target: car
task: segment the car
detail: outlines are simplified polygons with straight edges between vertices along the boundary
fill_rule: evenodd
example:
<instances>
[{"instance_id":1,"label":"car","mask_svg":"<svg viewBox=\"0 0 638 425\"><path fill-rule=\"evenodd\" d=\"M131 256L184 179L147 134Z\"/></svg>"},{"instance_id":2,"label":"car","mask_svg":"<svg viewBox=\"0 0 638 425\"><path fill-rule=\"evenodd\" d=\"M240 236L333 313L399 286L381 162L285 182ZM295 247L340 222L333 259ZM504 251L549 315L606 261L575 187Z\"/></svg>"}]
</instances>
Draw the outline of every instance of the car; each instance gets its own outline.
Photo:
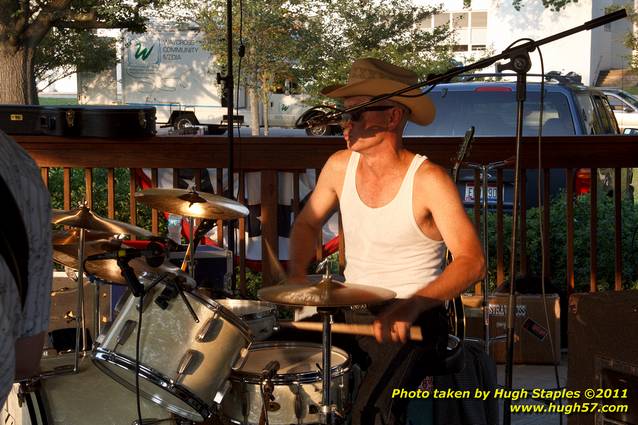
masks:
<instances>
[{"instance_id":1,"label":"car","mask_svg":"<svg viewBox=\"0 0 638 425\"><path fill-rule=\"evenodd\" d=\"M600 87L600 88L607 97L611 106L621 131L623 131L628 128L634 128L638 129L638 97L637 97L619 88Z\"/></svg>"},{"instance_id":2,"label":"car","mask_svg":"<svg viewBox=\"0 0 638 425\"><path fill-rule=\"evenodd\" d=\"M477 81L487 75L472 76L469 81L455 82L439 84L431 88L428 94L436 106L436 118L429 126L420 126L409 122L404 133L405 136L447 137L452 136L462 137L470 126L475 126L475 136L515 136L516 124L516 81ZM619 134L619 128L606 96L599 90L564 80L554 78L545 82L542 134L548 136L606 134ZM527 80L527 98L524 108L523 136L534 136L538 134L540 94L540 81L534 82ZM464 168L459 175L458 188L465 205L470 208L474 203L474 172ZM537 171L527 170L526 205L530 207L537 206ZM513 169L505 169L504 174L503 202L505 208L511 208L513 200ZM566 184L563 170L550 170L550 196L557 194ZM492 207L496 205L496 172L489 174L488 205ZM584 171L577 174L576 188L582 191L589 189L589 174ZM494 158L495 162L507 158ZM494 73L486 76L495 79ZM505 75L498 74L499 79Z\"/></svg>"}]
</instances>

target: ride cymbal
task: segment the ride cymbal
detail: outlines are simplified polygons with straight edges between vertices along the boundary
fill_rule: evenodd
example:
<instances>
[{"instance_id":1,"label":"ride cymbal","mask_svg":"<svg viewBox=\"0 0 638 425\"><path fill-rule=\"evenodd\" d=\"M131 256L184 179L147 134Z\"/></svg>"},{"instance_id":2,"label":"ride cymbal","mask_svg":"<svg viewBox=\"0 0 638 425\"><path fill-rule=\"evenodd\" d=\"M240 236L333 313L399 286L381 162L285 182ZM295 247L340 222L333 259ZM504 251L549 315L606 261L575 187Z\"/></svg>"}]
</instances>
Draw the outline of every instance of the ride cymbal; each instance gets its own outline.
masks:
<instances>
[{"instance_id":1,"label":"ride cymbal","mask_svg":"<svg viewBox=\"0 0 638 425\"><path fill-rule=\"evenodd\" d=\"M226 220L231 219L235 219L247 216L249 212L248 208L238 202L228 198L221 196L193 190L152 188L142 191L135 194L136 199L141 203L156 209L184 216L198 218L212 218Z\"/></svg>"},{"instance_id":2,"label":"ride cymbal","mask_svg":"<svg viewBox=\"0 0 638 425\"><path fill-rule=\"evenodd\" d=\"M366 285L342 283L329 278L314 284L283 284L264 288L258 291L258 297L263 300L282 305L297 306L308 306L332 308L366 304L371 305L377 304L394 299L397 296L395 292L387 289Z\"/></svg>"}]
</instances>

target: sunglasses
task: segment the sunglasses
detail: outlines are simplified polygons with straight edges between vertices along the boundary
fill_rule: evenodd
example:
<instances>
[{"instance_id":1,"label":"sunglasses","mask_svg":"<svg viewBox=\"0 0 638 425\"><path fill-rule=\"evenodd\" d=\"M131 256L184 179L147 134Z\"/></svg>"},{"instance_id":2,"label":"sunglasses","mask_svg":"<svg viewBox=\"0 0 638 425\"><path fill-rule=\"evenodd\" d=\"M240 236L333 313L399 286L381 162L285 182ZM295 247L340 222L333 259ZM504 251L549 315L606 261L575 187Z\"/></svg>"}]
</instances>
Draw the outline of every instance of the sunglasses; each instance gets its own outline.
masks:
<instances>
[{"instance_id":1,"label":"sunglasses","mask_svg":"<svg viewBox=\"0 0 638 425\"><path fill-rule=\"evenodd\" d=\"M361 119L363 113L369 111L383 111L391 109L396 106L382 105L384 106L372 106L364 107L360 109L350 112L342 114L342 121L346 121L357 122Z\"/></svg>"}]
</instances>

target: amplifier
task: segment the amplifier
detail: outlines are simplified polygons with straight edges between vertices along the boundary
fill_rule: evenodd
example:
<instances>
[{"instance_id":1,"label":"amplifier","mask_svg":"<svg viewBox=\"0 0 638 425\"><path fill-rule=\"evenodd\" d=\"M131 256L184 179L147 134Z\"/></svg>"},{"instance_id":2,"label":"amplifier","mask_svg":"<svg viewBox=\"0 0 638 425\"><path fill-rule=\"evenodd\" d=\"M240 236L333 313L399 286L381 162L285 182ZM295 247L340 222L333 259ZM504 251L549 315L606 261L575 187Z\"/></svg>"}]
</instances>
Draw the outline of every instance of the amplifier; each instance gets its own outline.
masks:
<instances>
[{"instance_id":1,"label":"amplifier","mask_svg":"<svg viewBox=\"0 0 638 425\"><path fill-rule=\"evenodd\" d=\"M638 424L638 341L635 324L638 319L638 290L633 290L572 294L569 299L568 330L569 353L567 386L569 390L604 389L616 390L626 394L627 398L613 397L591 400L581 399L580 402L593 401L603 404L615 404L628 405L628 411L612 413L574 413L569 416L569 425L633 425Z\"/></svg>"},{"instance_id":2,"label":"amplifier","mask_svg":"<svg viewBox=\"0 0 638 425\"><path fill-rule=\"evenodd\" d=\"M550 331L553 342L553 349L556 362L560 362L560 315L559 296L555 294L547 294L546 301L550 323L548 328L546 322L542 299L542 295L517 295L514 332L515 341L514 354L514 362L521 364L553 364L552 349L549 336ZM489 311L490 333L490 356L498 363L504 363L506 359L507 313L509 295L505 294L497 294L489 297ZM483 324L483 316L481 306L483 295L462 296L466 322L466 337L484 339Z\"/></svg>"},{"instance_id":3,"label":"amplifier","mask_svg":"<svg viewBox=\"0 0 638 425\"><path fill-rule=\"evenodd\" d=\"M199 288L205 288L215 292L230 292L230 283L233 264L233 256L231 251L225 249L207 245L201 245L197 247L195 258L195 279ZM182 250L171 253L169 257L170 261L177 266L181 266L184 258L186 247L183 245Z\"/></svg>"}]
</instances>

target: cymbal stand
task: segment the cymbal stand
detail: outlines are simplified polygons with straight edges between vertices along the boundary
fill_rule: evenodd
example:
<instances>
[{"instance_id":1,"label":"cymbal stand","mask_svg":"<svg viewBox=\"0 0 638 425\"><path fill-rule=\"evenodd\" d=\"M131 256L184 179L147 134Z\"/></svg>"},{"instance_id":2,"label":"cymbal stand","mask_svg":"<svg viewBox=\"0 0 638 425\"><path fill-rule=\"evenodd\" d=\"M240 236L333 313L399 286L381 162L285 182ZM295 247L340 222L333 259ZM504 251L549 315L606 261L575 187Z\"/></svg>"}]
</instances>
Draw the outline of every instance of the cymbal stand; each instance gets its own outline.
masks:
<instances>
[{"instance_id":1,"label":"cymbal stand","mask_svg":"<svg viewBox=\"0 0 638 425\"><path fill-rule=\"evenodd\" d=\"M195 278L195 258L196 254L195 253L196 247L194 239L194 229L195 221L194 217L188 217L189 227L189 248L190 253L189 260L189 273L192 278Z\"/></svg>"},{"instance_id":2,"label":"cymbal stand","mask_svg":"<svg viewBox=\"0 0 638 425\"><path fill-rule=\"evenodd\" d=\"M336 406L332 404L331 399L331 347L332 343L331 338L331 327L333 319L333 315L337 309L331 308L318 308L317 310L321 317L323 322L322 343L322 384L323 388L321 408L321 418L323 423L330 425L335 423Z\"/></svg>"},{"instance_id":3,"label":"cymbal stand","mask_svg":"<svg viewBox=\"0 0 638 425\"><path fill-rule=\"evenodd\" d=\"M495 169L504 167L512 163L512 159L485 164L467 163L466 166L472 169L478 169L481 173L482 188L480 193L482 197L482 225L483 247L485 259L485 267L487 271L482 282L482 291L483 293L482 306L484 337L484 348L489 357L490 349L490 344L493 338L490 338L489 323L489 247L488 220L487 221L488 208L488 186L489 172ZM474 195L475 197L477 192L475 189Z\"/></svg>"},{"instance_id":4,"label":"cymbal stand","mask_svg":"<svg viewBox=\"0 0 638 425\"><path fill-rule=\"evenodd\" d=\"M79 262L77 282L78 288L77 310L78 314L76 318L76 330L75 353L73 370L74 374L79 372L80 337L82 341L81 347L83 352L87 350L87 344L85 330L85 314L84 291L84 252L86 236L86 230L83 228L79 228L80 232L79 238L78 255Z\"/></svg>"}]
</instances>

